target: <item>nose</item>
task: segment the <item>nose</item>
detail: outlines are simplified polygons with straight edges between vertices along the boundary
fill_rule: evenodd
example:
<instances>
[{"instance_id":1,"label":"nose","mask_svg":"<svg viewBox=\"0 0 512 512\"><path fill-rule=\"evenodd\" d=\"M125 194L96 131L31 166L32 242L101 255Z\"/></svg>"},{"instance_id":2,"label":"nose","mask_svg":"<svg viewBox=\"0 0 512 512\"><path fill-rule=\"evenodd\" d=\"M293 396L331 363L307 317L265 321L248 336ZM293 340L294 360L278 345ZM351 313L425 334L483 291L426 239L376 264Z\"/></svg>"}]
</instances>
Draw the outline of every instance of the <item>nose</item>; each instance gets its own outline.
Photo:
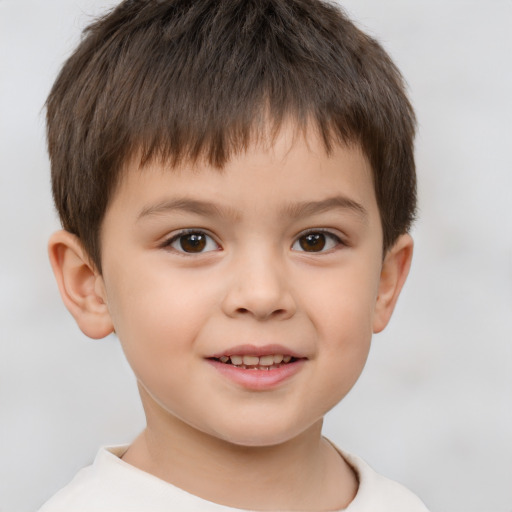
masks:
<instances>
[{"instance_id":1,"label":"nose","mask_svg":"<svg viewBox=\"0 0 512 512\"><path fill-rule=\"evenodd\" d=\"M228 285L222 305L224 313L230 317L243 316L249 316L261 321L273 318L283 320L292 317L296 311L296 303L292 293L286 271L279 257L270 253L264 254L259 253L246 258L241 257L232 267L227 281Z\"/></svg>"}]
</instances>

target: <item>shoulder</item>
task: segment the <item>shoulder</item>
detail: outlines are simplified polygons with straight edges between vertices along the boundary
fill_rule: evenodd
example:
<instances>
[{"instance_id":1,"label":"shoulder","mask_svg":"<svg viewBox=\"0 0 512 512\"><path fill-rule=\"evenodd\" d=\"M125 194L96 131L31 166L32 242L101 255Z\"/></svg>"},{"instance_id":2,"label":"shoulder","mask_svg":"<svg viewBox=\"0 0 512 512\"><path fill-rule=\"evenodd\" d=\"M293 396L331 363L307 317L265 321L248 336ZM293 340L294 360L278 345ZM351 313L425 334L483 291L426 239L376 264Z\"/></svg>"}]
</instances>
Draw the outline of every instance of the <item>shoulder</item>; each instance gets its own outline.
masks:
<instances>
[{"instance_id":1,"label":"shoulder","mask_svg":"<svg viewBox=\"0 0 512 512\"><path fill-rule=\"evenodd\" d=\"M82 469L76 474L72 481L53 496L50 500L46 502L38 512L54 512L82 510L84 506L88 507L95 507L99 506L98 510L106 510L106 505L101 501L108 500L108 495L113 493L110 487L113 478L119 482L116 476L117 471L115 466L109 458L116 457L116 450L123 450L125 447L117 447L112 449L101 449L98 453L93 464Z\"/></svg>"},{"instance_id":2,"label":"shoulder","mask_svg":"<svg viewBox=\"0 0 512 512\"><path fill-rule=\"evenodd\" d=\"M428 512L427 508L417 496L403 485L397 482L383 476L374 471L369 465L360 458L337 449L357 474L359 482L359 488L355 498L346 510L348 512Z\"/></svg>"},{"instance_id":3,"label":"shoulder","mask_svg":"<svg viewBox=\"0 0 512 512\"><path fill-rule=\"evenodd\" d=\"M39 512L124 512L146 510L162 510L162 503L180 503L180 496L176 488L149 474L139 470L125 463L121 458L127 447L119 446L110 448L102 448L98 453L93 464L80 470L69 484L62 489L43 505Z\"/></svg>"},{"instance_id":4,"label":"shoulder","mask_svg":"<svg viewBox=\"0 0 512 512\"><path fill-rule=\"evenodd\" d=\"M38 512L139 512L143 511L160 512L168 512L170 507L181 512L196 512L200 510L206 512L220 512L227 509L219 505L208 502L128 464L121 459L127 447L120 446L111 448L102 448L98 453L93 464L79 471L70 483L46 502Z\"/></svg>"},{"instance_id":5,"label":"shoulder","mask_svg":"<svg viewBox=\"0 0 512 512\"><path fill-rule=\"evenodd\" d=\"M149 474L132 467L121 459L126 447L116 447L100 450L93 464L79 471L72 481L45 504L38 512L125 512L147 510L156 511L168 511L171 504L181 512L198 510L215 512L236 510L203 500ZM337 449L341 455L356 472L359 482L359 487L356 497L344 512L429 512L417 496L400 484L377 473L360 458Z\"/></svg>"}]
</instances>

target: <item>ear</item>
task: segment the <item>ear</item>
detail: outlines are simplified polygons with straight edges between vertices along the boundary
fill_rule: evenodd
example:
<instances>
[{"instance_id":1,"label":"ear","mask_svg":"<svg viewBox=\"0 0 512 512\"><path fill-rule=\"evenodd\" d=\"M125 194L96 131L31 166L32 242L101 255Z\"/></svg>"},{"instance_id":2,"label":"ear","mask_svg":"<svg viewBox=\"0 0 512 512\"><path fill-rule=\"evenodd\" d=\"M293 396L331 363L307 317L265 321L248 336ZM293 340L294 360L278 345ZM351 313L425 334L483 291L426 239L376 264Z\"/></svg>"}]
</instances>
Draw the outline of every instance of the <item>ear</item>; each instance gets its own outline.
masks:
<instances>
[{"instance_id":1,"label":"ear","mask_svg":"<svg viewBox=\"0 0 512 512\"><path fill-rule=\"evenodd\" d=\"M412 259L413 249L413 239L407 234L400 236L394 245L387 252L384 259L381 272L377 299L373 323L373 332L377 333L383 330L389 322L402 288L408 275Z\"/></svg>"},{"instance_id":2,"label":"ear","mask_svg":"<svg viewBox=\"0 0 512 512\"><path fill-rule=\"evenodd\" d=\"M107 304L105 288L102 277L93 265L79 240L75 235L63 230L55 233L50 237L48 248L50 262L56 279L63 302L74 318L82 332L91 338L97 339L105 337L113 331L113 326Z\"/></svg>"}]
</instances>

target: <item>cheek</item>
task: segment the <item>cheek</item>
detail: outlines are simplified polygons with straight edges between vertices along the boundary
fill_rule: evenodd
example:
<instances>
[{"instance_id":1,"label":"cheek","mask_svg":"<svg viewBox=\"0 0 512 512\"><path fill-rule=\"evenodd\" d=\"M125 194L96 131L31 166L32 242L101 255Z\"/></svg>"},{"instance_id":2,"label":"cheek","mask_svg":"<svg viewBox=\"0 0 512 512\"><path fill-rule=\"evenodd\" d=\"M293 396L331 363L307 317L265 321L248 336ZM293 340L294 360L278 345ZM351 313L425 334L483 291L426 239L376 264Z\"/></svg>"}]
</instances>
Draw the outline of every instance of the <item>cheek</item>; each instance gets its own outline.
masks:
<instances>
[{"instance_id":1,"label":"cheek","mask_svg":"<svg viewBox=\"0 0 512 512\"><path fill-rule=\"evenodd\" d=\"M373 320L378 280L366 272L357 272L352 266L352 272L341 272L325 281L317 288L324 293L310 293L305 310L309 312L311 322L315 325L319 339L318 348L318 356L321 360L321 367L325 369L324 385L332 391L326 398L332 406L346 394L357 380L366 362L373 333Z\"/></svg>"},{"instance_id":2,"label":"cheek","mask_svg":"<svg viewBox=\"0 0 512 512\"><path fill-rule=\"evenodd\" d=\"M207 307L198 300L207 301L206 293L199 298L196 290L179 280L179 276L173 276L164 269L142 272L132 272L128 270L118 269L110 274L110 280L106 282L109 308L116 331L128 359L160 360L170 357L193 341L199 318Z\"/></svg>"},{"instance_id":3,"label":"cheek","mask_svg":"<svg viewBox=\"0 0 512 512\"><path fill-rule=\"evenodd\" d=\"M330 313L330 317L322 326L319 333L322 339L321 356L325 358L326 363L331 369L331 374L340 379L350 381L357 379L365 364L370 348L372 336L372 320L373 316L367 307L357 307L352 300L345 305L338 303L338 307L333 307Z\"/></svg>"},{"instance_id":4,"label":"cheek","mask_svg":"<svg viewBox=\"0 0 512 512\"><path fill-rule=\"evenodd\" d=\"M194 342L197 336L196 324L188 306L184 306L179 297L172 294L154 293L150 296L142 295L121 305L122 314L115 319L119 327L118 336L125 356L137 379L157 401L164 403L173 399L193 370Z\"/></svg>"},{"instance_id":5,"label":"cheek","mask_svg":"<svg viewBox=\"0 0 512 512\"><path fill-rule=\"evenodd\" d=\"M365 269L359 270L356 265L324 276L317 276L316 286L308 286L308 293L304 294L304 309L309 315L324 339L333 341L343 339L349 344L351 339L356 340L362 336L370 338L372 333L372 326L378 288L378 278L375 273L371 274Z\"/></svg>"}]
</instances>

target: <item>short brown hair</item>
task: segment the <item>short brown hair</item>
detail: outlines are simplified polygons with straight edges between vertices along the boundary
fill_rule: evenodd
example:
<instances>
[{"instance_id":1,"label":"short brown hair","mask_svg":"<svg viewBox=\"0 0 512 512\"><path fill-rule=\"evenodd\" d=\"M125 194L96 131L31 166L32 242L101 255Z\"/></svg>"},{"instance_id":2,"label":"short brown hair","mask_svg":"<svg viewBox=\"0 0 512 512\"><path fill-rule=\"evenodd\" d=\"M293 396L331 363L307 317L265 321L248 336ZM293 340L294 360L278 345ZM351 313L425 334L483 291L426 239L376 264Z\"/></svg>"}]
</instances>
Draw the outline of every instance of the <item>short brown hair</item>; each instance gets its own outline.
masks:
<instances>
[{"instance_id":1,"label":"short brown hair","mask_svg":"<svg viewBox=\"0 0 512 512\"><path fill-rule=\"evenodd\" d=\"M358 29L338 7L323 0L127 0L85 29L81 43L62 68L47 101L47 128L54 200L64 228L77 235L96 266L101 271L99 238L102 220L124 163L139 153L143 163L159 157L175 165L184 160L196 161L199 157L220 168L234 152L244 151L271 122L271 132L276 134L284 119L292 119L298 127L316 126L329 152L333 144L358 143L373 166L375 190L383 228L384 250L411 227L416 207L416 182L413 149L415 118L400 74L382 46Z\"/></svg>"}]
</instances>

